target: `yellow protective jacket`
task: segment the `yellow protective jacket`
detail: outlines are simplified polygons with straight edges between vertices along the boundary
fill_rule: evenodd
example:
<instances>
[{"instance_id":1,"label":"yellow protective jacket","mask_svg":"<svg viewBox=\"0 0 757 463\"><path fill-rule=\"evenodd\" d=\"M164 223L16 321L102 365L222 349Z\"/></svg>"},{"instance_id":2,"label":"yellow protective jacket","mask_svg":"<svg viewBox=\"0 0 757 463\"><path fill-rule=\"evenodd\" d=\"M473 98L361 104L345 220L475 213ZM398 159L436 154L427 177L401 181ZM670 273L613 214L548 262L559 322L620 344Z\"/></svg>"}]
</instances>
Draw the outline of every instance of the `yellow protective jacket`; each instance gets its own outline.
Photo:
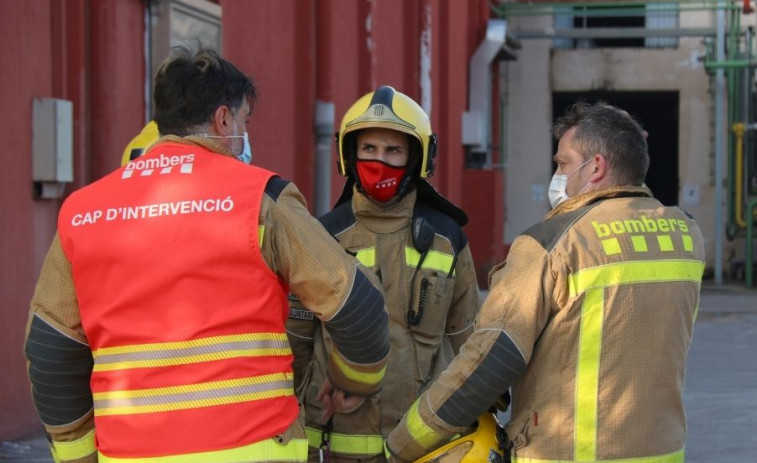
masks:
<instances>
[{"instance_id":1,"label":"yellow protective jacket","mask_svg":"<svg viewBox=\"0 0 757 463\"><path fill-rule=\"evenodd\" d=\"M235 251L262 256L261 264L277 280L276 289L287 285L299 294L318 319L322 320L335 340L330 353L329 375L336 386L361 396L377 392L384 372L389 346L388 326L381 289L371 283L372 274L346 253L307 211L303 198L293 184L273 176L264 184L228 191L227 202L239 198L238 204L251 201L253 189L258 191L258 220L249 220L226 231L249 237ZM25 348L35 404L51 441L55 461L69 462L122 461L96 451L97 429L93 422L93 396L90 384L94 356L83 327L79 304L81 283L56 234L45 259L32 301ZM120 229L119 252L105 250L77 263L79 270L93 263L104 267L103 280L121 279L125 286L145 285L143 274L133 269L155 264L152 253L129 252L134 243L151 239L148 226L170 226L172 214L193 212L190 201L207 190L180 177L202 168L190 153L211 150L205 157L232 155L211 140L195 137L166 137L135 164L136 174L123 167L112 174L124 181L108 188L126 188L131 175L139 175L145 190L133 199L147 197L146 204L138 202L131 208L139 212L129 220L143 222L132 237ZM133 366L147 377L155 364L182 365L202 375L208 362L232 358L254 360L256 352L270 352L283 346L260 339L245 343L234 339L209 341L204 335L167 343L164 339L179 336L169 325L154 331L156 342L141 345ZM202 454L173 454L167 449L159 458L132 458L129 462L201 461L211 463L305 460L307 447L302 419L288 414L288 427L273 437L250 443L249 435L231 445L214 440L210 431L196 444L204 446ZM184 300L190 292L169 291L176 299L165 304L166 311L199 306L206 308L208 331L224 321L212 314L229 307L213 305L224 297L214 297L216 277L201 264L172 268L169 261L158 265L165 272L174 272L177 284L191 284L196 288L191 300ZM263 400L272 394L294 395L291 373L277 392L260 383L251 395L234 394L234 383L219 392L208 389L206 399L190 403L211 406L233 394L236 401ZM84 188L95 193L91 212L74 219L93 228L111 215L101 214L115 197L102 190L103 181ZM230 224L223 214L206 214L200 223L177 230L188 242L194 234L197 247L209 244L203 225L219 230ZM162 424L152 402L132 424L134 433L146 432ZM183 164L165 168L166 155L156 154L164 141L186 147ZM188 404L186 389L166 387L155 391L164 398L159 403ZM269 316L271 330L283 333L287 312L284 293L278 315ZM112 403L121 400L127 407L135 394L115 390ZM371 324L358 327L354 320L368 315ZM153 244L170 248L175 242L168 238ZM92 236L101 245L114 237ZM166 199L166 195L181 195L178 202ZM240 171L257 169L239 163ZM146 419L153 428L138 426ZM284 337L283 351L290 351ZM150 337L150 332L141 331L140 336ZM166 188L168 177L172 179L171 188ZM156 158L161 169L153 169ZM262 345L258 351L249 345ZM209 430L216 425L208 421Z\"/></svg>"},{"instance_id":2,"label":"yellow protective jacket","mask_svg":"<svg viewBox=\"0 0 757 463\"><path fill-rule=\"evenodd\" d=\"M319 219L347 252L354 255L377 275L384 289L390 322L391 350L385 379L380 393L370 398L354 413L334 415L328 435L324 435L324 423L319 422L321 404L315 399L326 372L327 352L331 339L319 323L293 305L287 327L295 358L295 382L298 387L298 394L305 405L307 429L311 450L310 461L317 461L317 450L325 438L329 440L332 461L355 459L362 461L384 461L384 439L427 384L443 370L472 331L472 324L479 305L479 293L474 266L466 237L455 221L438 211L417 203L417 190L413 190L398 202L390 206L376 204L356 190L351 199ZM414 244L412 223L422 224L417 234L424 235L430 248L421 252L423 238L417 236Z\"/></svg>"},{"instance_id":3,"label":"yellow protective jacket","mask_svg":"<svg viewBox=\"0 0 757 463\"><path fill-rule=\"evenodd\" d=\"M695 221L677 207L664 207L642 187L617 187L574 197L553 210L544 221L527 230L514 241L506 262L492 270L489 294L476 320L476 329L451 365L414 405L388 439L388 448L402 460L412 461L468 425L511 384L513 400L511 419L506 428L512 442L513 462L571 462L675 463L683 461L686 425L682 397L686 357L699 300L700 283L704 268L703 238Z\"/></svg>"}]
</instances>

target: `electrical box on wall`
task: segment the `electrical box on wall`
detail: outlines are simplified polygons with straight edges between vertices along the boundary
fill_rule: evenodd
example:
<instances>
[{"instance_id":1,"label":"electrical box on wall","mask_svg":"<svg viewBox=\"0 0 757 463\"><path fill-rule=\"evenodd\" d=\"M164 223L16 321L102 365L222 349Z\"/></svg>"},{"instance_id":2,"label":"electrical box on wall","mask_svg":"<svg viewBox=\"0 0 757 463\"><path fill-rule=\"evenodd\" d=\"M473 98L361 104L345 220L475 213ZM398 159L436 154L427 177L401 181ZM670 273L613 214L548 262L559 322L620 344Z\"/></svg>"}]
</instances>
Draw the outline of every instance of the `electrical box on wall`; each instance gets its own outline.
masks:
<instances>
[{"instance_id":1,"label":"electrical box on wall","mask_svg":"<svg viewBox=\"0 0 757 463\"><path fill-rule=\"evenodd\" d=\"M71 101L49 98L33 99L32 150L32 180L34 184L34 196L40 198L57 198L63 195L64 182L73 182L73 105Z\"/></svg>"}]
</instances>

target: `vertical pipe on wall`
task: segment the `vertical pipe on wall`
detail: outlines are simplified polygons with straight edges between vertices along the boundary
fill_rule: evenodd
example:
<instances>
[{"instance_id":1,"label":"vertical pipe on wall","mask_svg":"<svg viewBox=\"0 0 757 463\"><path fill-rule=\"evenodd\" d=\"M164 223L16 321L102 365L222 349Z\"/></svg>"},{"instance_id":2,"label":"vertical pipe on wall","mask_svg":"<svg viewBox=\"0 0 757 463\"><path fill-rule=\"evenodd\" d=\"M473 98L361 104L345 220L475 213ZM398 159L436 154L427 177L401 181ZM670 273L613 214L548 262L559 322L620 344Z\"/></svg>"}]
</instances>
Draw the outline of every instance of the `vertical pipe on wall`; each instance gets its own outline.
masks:
<instances>
[{"instance_id":1,"label":"vertical pipe on wall","mask_svg":"<svg viewBox=\"0 0 757 463\"><path fill-rule=\"evenodd\" d=\"M314 208L316 215L322 215L330 210L330 200L332 139L334 132L334 119L335 109L333 101L331 40L332 16L331 0L318 0L316 4L315 20L316 52L316 96L314 120L315 144L315 165Z\"/></svg>"},{"instance_id":2,"label":"vertical pipe on wall","mask_svg":"<svg viewBox=\"0 0 757 463\"><path fill-rule=\"evenodd\" d=\"M152 29L152 0L146 0L144 8L144 64L145 68L144 79L144 97L145 123L149 122L152 117Z\"/></svg>"},{"instance_id":3,"label":"vertical pipe on wall","mask_svg":"<svg viewBox=\"0 0 757 463\"><path fill-rule=\"evenodd\" d=\"M358 8L359 14L359 19L364 24L359 30L358 40L360 41L358 48L358 76L359 81L358 92L361 95L369 92L375 88L375 74L374 70L375 66L375 45L372 32L373 24L373 0L361 0Z\"/></svg>"},{"instance_id":4,"label":"vertical pipe on wall","mask_svg":"<svg viewBox=\"0 0 757 463\"><path fill-rule=\"evenodd\" d=\"M716 120L715 135L715 186L714 191L715 211L714 244L715 248L714 265L714 277L716 285L722 285L723 259L723 210L722 206L723 196L723 168L722 164L724 147L725 126L724 119L724 94L725 88L724 71L721 66L716 70L715 107ZM716 62L723 62L725 57L725 0L718 0L718 7L716 15Z\"/></svg>"},{"instance_id":5,"label":"vertical pipe on wall","mask_svg":"<svg viewBox=\"0 0 757 463\"><path fill-rule=\"evenodd\" d=\"M432 81L431 77L432 67L432 40L433 34L432 11L432 7L429 1L425 0L420 3L420 22L421 28L419 36L419 69L420 105L431 118L432 112Z\"/></svg>"}]
</instances>

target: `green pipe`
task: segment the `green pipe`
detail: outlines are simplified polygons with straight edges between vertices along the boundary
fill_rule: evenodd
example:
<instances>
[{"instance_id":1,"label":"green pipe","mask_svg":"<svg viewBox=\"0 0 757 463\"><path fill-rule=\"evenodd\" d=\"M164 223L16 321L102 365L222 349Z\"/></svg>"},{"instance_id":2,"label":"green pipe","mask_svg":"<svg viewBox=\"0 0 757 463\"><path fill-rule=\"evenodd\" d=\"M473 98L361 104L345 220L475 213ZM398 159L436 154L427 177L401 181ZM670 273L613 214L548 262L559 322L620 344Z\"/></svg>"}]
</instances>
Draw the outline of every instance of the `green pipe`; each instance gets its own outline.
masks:
<instances>
[{"instance_id":1,"label":"green pipe","mask_svg":"<svg viewBox=\"0 0 757 463\"><path fill-rule=\"evenodd\" d=\"M748 202L747 210L748 214L746 238L745 278L746 287L751 288L753 285L753 271L754 261L753 257L754 223L754 218L753 216L755 208L757 208L757 199L753 199Z\"/></svg>"},{"instance_id":2,"label":"green pipe","mask_svg":"<svg viewBox=\"0 0 757 463\"><path fill-rule=\"evenodd\" d=\"M638 14L640 6L655 5L655 12L663 13L667 12L674 13L696 11L712 11L722 9L728 11L741 11L741 6L731 3L720 6L714 1L690 1L682 0L673 5L668 4L661 5L657 2L653 1L648 2L626 1L610 2L612 1L561 3L555 2L534 4L530 3L508 3L491 6L492 11L501 17L510 16L531 16L559 14L560 15L571 14L569 10L565 9L566 5L573 8L573 15L586 16L625 16ZM559 13L554 13L557 7Z\"/></svg>"},{"instance_id":3,"label":"green pipe","mask_svg":"<svg viewBox=\"0 0 757 463\"><path fill-rule=\"evenodd\" d=\"M728 60L721 62L705 62L704 66L706 70L714 70L722 68L725 69L741 68L746 67L753 66L757 65L757 61L749 60Z\"/></svg>"},{"instance_id":4,"label":"green pipe","mask_svg":"<svg viewBox=\"0 0 757 463\"><path fill-rule=\"evenodd\" d=\"M743 112L746 125L750 127L752 116L752 99L750 96L752 85L751 77L753 68L749 67L742 74L742 87L745 93L742 96ZM754 138L748 131L744 140L744 181L743 183L744 187L743 191L748 195L749 194L748 181L750 169L749 160ZM751 57L752 52L751 41L752 43L753 30L750 25L744 35L745 43L745 57L748 61Z\"/></svg>"},{"instance_id":5,"label":"green pipe","mask_svg":"<svg viewBox=\"0 0 757 463\"><path fill-rule=\"evenodd\" d=\"M728 153L727 158L728 169L726 178L727 180L727 194L726 205L727 209L726 220L726 237L733 240L739 228L735 218L734 199L735 190L734 186L735 164L735 134L731 129L736 121L737 99L737 77L734 66L725 67L727 77L728 105L726 127L728 127L726 152ZM738 39L735 38L733 29L737 24L737 16L732 13L728 23L728 34L726 47L727 51L726 62L736 62L738 47Z\"/></svg>"}]
</instances>

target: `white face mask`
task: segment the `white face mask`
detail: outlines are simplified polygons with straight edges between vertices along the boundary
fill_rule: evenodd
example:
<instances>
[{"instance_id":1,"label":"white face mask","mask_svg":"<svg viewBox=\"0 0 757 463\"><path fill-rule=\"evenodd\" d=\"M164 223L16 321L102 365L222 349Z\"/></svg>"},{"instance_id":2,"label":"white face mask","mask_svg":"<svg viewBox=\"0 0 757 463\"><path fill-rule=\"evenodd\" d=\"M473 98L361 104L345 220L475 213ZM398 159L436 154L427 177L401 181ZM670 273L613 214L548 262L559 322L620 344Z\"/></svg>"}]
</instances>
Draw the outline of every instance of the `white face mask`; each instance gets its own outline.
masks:
<instances>
[{"instance_id":1,"label":"white face mask","mask_svg":"<svg viewBox=\"0 0 757 463\"><path fill-rule=\"evenodd\" d=\"M252 152L249 140L248 132L244 131L242 135L216 136L205 134L199 134L203 137L208 138L243 138L243 143L241 152L235 156L237 159L246 164L250 164L252 159ZM237 126L235 121L235 134Z\"/></svg>"},{"instance_id":2,"label":"white face mask","mask_svg":"<svg viewBox=\"0 0 757 463\"><path fill-rule=\"evenodd\" d=\"M250 164L252 159L252 152L249 140L248 132L245 131L243 134L243 148L242 153L237 156L237 159L241 161L246 164Z\"/></svg>"},{"instance_id":3,"label":"white face mask","mask_svg":"<svg viewBox=\"0 0 757 463\"><path fill-rule=\"evenodd\" d=\"M569 198L567 191L567 182L570 177L591 161L591 159L582 164L569 174L554 174L551 180L548 191L548 196L551 207L554 208ZM579 195L589 184L588 182L579 192Z\"/></svg>"}]
</instances>

